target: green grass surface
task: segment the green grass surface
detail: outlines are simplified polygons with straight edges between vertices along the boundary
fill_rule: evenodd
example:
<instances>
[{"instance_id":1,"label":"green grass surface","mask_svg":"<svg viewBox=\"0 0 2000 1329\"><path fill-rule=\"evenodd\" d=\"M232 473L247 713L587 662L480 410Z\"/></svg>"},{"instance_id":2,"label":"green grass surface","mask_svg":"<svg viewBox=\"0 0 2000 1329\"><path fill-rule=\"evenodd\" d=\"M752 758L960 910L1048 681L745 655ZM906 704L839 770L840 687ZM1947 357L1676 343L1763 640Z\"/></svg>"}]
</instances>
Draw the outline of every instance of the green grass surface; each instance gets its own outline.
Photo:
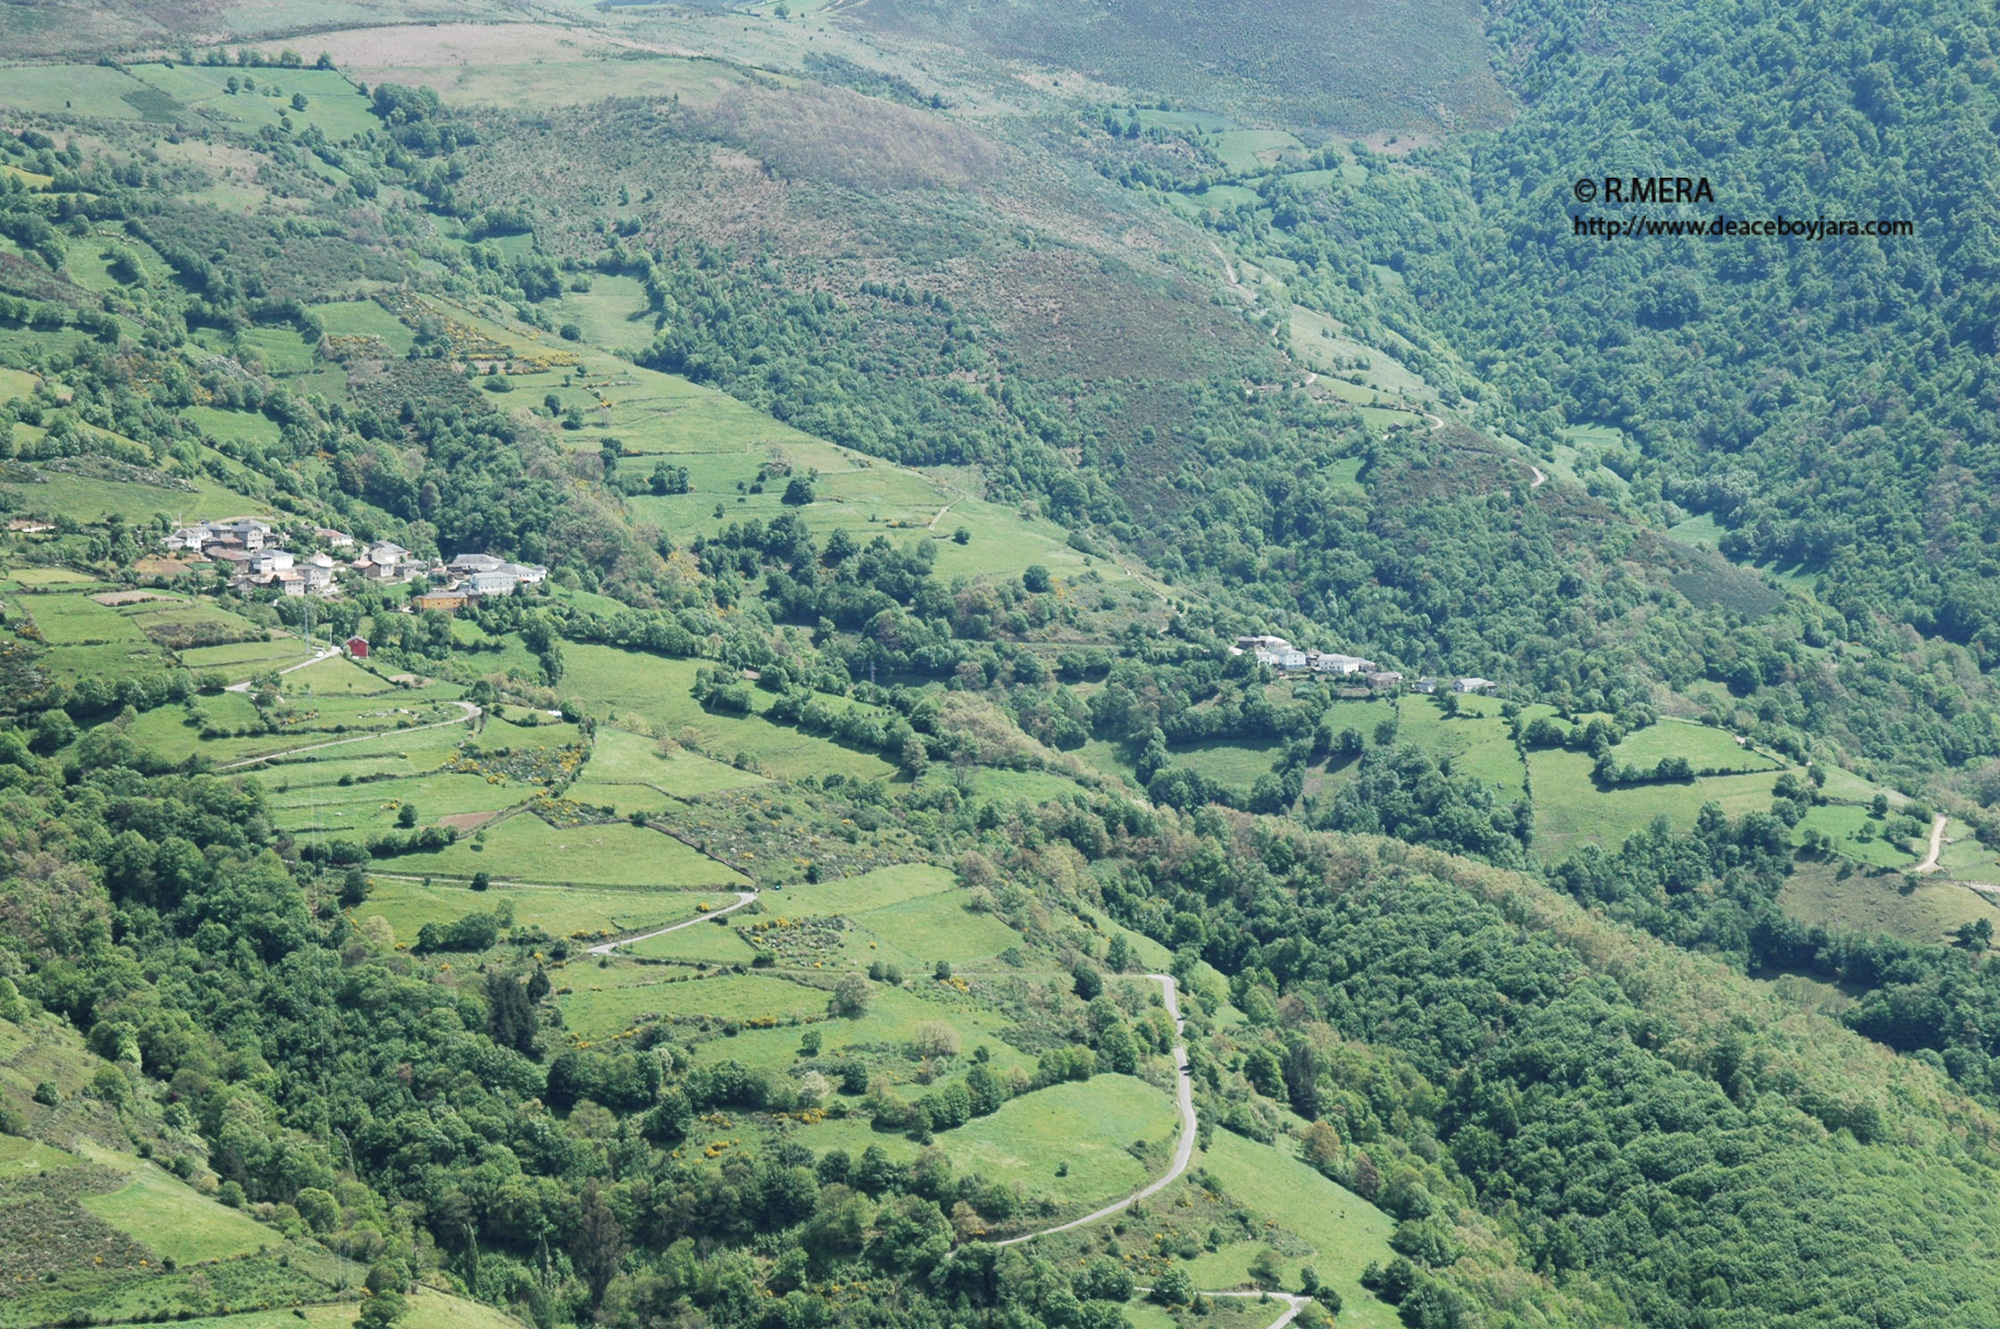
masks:
<instances>
[{"instance_id":1,"label":"green grass surface","mask_svg":"<svg viewBox=\"0 0 2000 1329\"><path fill-rule=\"evenodd\" d=\"M1733 736L1723 730L1676 719L1667 719L1627 734L1612 751L1621 763L1649 770L1663 757L1684 756L1696 770L1708 769L1743 772L1784 769L1784 762L1738 744Z\"/></svg>"},{"instance_id":2,"label":"green grass surface","mask_svg":"<svg viewBox=\"0 0 2000 1329\"><path fill-rule=\"evenodd\" d=\"M182 411L186 418L207 434L218 440L267 444L277 444L281 434L280 425L260 413L193 405Z\"/></svg>"},{"instance_id":3,"label":"green grass surface","mask_svg":"<svg viewBox=\"0 0 2000 1329\"><path fill-rule=\"evenodd\" d=\"M1725 529L1711 516L1706 514L1686 519L1668 528L1668 535L1682 542L1712 548L1716 548Z\"/></svg>"},{"instance_id":4,"label":"green grass surface","mask_svg":"<svg viewBox=\"0 0 2000 1329\"><path fill-rule=\"evenodd\" d=\"M792 887L785 892L781 901L785 912L803 915L853 915L935 895L953 889L953 875L946 869L924 864L903 864L833 881Z\"/></svg>"},{"instance_id":5,"label":"green grass surface","mask_svg":"<svg viewBox=\"0 0 2000 1329\"><path fill-rule=\"evenodd\" d=\"M396 1322L401 1329L525 1329L522 1322L491 1306L426 1287L406 1297L406 1313ZM323 1329L347 1329L355 1323L359 1303L350 1300L300 1307L296 1311L288 1308L176 1321L188 1329Z\"/></svg>"},{"instance_id":6,"label":"green grass surface","mask_svg":"<svg viewBox=\"0 0 2000 1329\"><path fill-rule=\"evenodd\" d=\"M335 301L310 307L328 337L370 336L379 337L393 354L405 354L414 343L414 331L374 300Z\"/></svg>"},{"instance_id":7,"label":"green grass surface","mask_svg":"<svg viewBox=\"0 0 2000 1329\"><path fill-rule=\"evenodd\" d=\"M0 104L26 110L59 113L64 112L107 119L136 120L155 118L171 124L175 108L170 99L164 100L148 85L116 69L91 65L10 66L0 72Z\"/></svg>"},{"instance_id":8,"label":"green grass surface","mask_svg":"<svg viewBox=\"0 0 2000 1329\"><path fill-rule=\"evenodd\" d=\"M344 786L307 779L294 783L290 767L260 772L277 826L297 834L312 831L333 837L377 834L395 829L404 806L416 807L420 825L435 825L444 817L500 811L525 802L533 789L517 783L489 784L484 777L471 774L430 774ZM423 871L434 855L418 855L411 858L412 871Z\"/></svg>"},{"instance_id":9,"label":"green grass surface","mask_svg":"<svg viewBox=\"0 0 2000 1329\"><path fill-rule=\"evenodd\" d=\"M1227 169L1239 175L1254 175L1277 165L1285 155L1303 153L1304 145L1290 133L1282 130L1254 130L1234 129L1210 134L1205 141L1222 161Z\"/></svg>"},{"instance_id":10,"label":"green grass surface","mask_svg":"<svg viewBox=\"0 0 2000 1329\"><path fill-rule=\"evenodd\" d=\"M942 1062L947 1078L962 1074L973 1048L988 1047L991 1067L1000 1073L1017 1066L1031 1071L1035 1059L1010 1046L1002 1039L1012 1022L997 1012L942 1002L927 996L924 983L913 982L900 989L877 984L869 1010L859 1018L834 1018L813 1023L822 1040L820 1058L863 1056L886 1071L912 1095L923 1091L913 1080L920 1061L908 1048L919 1023L940 1021L951 1025L961 1037L965 1055ZM694 1045L696 1061L737 1060L753 1068L784 1073L798 1060L801 1030L793 1026L767 1029L744 1029L735 1037L712 1038ZM683 936L690 932L721 933L722 928L697 928L673 935ZM698 993L698 988L665 991ZM682 1008L699 1013L696 1005Z\"/></svg>"},{"instance_id":11,"label":"green grass surface","mask_svg":"<svg viewBox=\"0 0 2000 1329\"><path fill-rule=\"evenodd\" d=\"M1774 773L1705 777L1689 784L1667 783L1626 786L1599 792L1591 778L1592 760L1587 754L1552 749L1529 752L1536 811L1536 851L1547 860L1558 860L1585 842L1615 849L1625 838L1649 825L1656 816L1665 816L1678 831L1690 828L1704 803L1713 800L1731 817L1769 809Z\"/></svg>"},{"instance_id":12,"label":"green grass surface","mask_svg":"<svg viewBox=\"0 0 2000 1329\"><path fill-rule=\"evenodd\" d=\"M623 953L642 958L679 960L694 963L723 964L750 964L755 957L756 950L733 925L734 917L706 926L690 927L622 947Z\"/></svg>"},{"instance_id":13,"label":"green grass surface","mask_svg":"<svg viewBox=\"0 0 2000 1329\"><path fill-rule=\"evenodd\" d=\"M285 694L292 697L381 696L399 692L399 687L343 656L332 656L285 674L281 686Z\"/></svg>"},{"instance_id":14,"label":"green grass surface","mask_svg":"<svg viewBox=\"0 0 2000 1329\"><path fill-rule=\"evenodd\" d=\"M1915 888L1910 888L1904 872L1860 866L1836 858L1818 862L1800 861L1778 896L1783 912L1809 926L1818 925L1838 933L1867 936L1885 933L1926 945L1945 941L1962 925L1984 917L2000 928L2000 903L1988 895L1936 877L1916 878Z\"/></svg>"},{"instance_id":15,"label":"green grass surface","mask_svg":"<svg viewBox=\"0 0 2000 1329\"><path fill-rule=\"evenodd\" d=\"M893 766L876 754L856 751L756 716L720 716L704 712L690 694L698 662L667 659L579 643L566 648L566 690L586 698L592 713L633 712L668 734L678 737L685 728L707 755L728 759L741 752L754 760L766 775L791 776L837 772L853 778L882 779L893 773ZM769 706L768 694L756 694L757 705Z\"/></svg>"},{"instance_id":16,"label":"green grass surface","mask_svg":"<svg viewBox=\"0 0 2000 1329\"><path fill-rule=\"evenodd\" d=\"M1179 1124L1168 1092L1130 1076L1099 1075L1086 1082L1067 1082L1011 1100L994 1113L936 1137L951 1156L956 1172L975 1172L1002 1184L1020 1182L1030 1195L1044 1194L1069 1207L1104 1203L1137 1189L1167 1169ZM1150 1168L1126 1150L1140 1139L1154 1146L1158 1164ZM1067 1163L1067 1176L1057 1176L1057 1165Z\"/></svg>"},{"instance_id":17,"label":"green grass surface","mask_svg":"<svg viewBox=\"0 0 2000 1329\"><path fill-rule=\"evenodd\" d=\"M1206 741L1171 749L1172 761L1223 785L1246 794L1259 776L1270 774L1285 745L1280 740Z\"/></svg>"},{"instance_id":18,"label":"green grass surface","mask_svg":"<svg viewBox=\"0 0 2000 1329\"><path fill-rule=\"evenodd\" d=\"M1394 1256L1386 1244L1395 1226L1394 1220L1364 1200L1333 1183L1293 1156L1289 1148L1260 1144L1217 1129L1208 1150L1198 1155L1196 1162L1219 1178L1230 1195L1315 1247L1311 1260L1285 1260L1287 1274L1295 1276L1299 1263L1313 1263L1322 1280L1339 1292L1345 1305L1338 1323L1374 1329L1389 1329L1399 1323L1396 1312L1359 1286L1359 1275L1369 1262L1387 1263ZM1205 1268L1197 1261L1199 1272L1219 1279L1237 1273L1236 1282L1248 1276L1232 1268ZM1229 1282L1211 1283L1197 1277L1197 1286L1227 1286Z\"/></svg>"},{"instance_id":19,"label":"green grass surface","mask_svg":"<svg viewBox=\"0 0 2000 1329\"><path fill-rule=\"evenodd\" d=\"M631 807L654 809L664 797L687 798L700 794L767 783L764 778L683 750L660 753L656 741L605 726L596 733L592 757L570 795L582 801L612 801L623 811ZM656 797L645 798L640 791L649 792Z\"/></svg>"},{"instance_id":20,"label":"green grass surface","mask_svg":"<svg viewBox=\"0 0 2000 1329\"><path fill-rule=\"evenodd\" d=\"M1905 869L1914 867L1928 848L1928 826L1922 839L1892 840L1880 838L1886 821L1872 817L1867 808L1849 804L1831 803L1810 808L1794 831L1795 843L1807 830L1817 830L1832 838L1836 852L1843 856L1879 867Z\"/></svg>"},{"instance_id":21,"label":"green grass surface","mask_svg":"<svg viewBox=\"0 0 2000 1329\"><path fill-rule=\"evenodd\" d=\"M231 681L239 681L265 669L283 667L309 659L313 650L298 638L283 637L273 640L236 643L212 647L199 647L180 652L182 663L193 672L215 671L222 673Z\"/></svg>"},{"instance_id":22,"label":"green grass surface","mask_svg":"<svg viewBox=\"0 0 2000 1329\"><path fill-rule=\"evenodd\" d=\"M20 486L22 511L31 515L66 514L94 524L116 514L135 526L149 522L155 514L217 513L231 515L270 515L270 505L223 487L204 477L191 478L192 489L159 486L136 481L97 479L37 468L45 482Z\"/></svg>"},{"instance_id":23,"label":"green grass surface","mask_svg":"<svg viewBox=\"0 0 2000 1329\"><path fill-rule=\"evenodd\" d=\"M463 839L439 853L422 855L422 871L465 876L484 870L494 878L543 883L678 889L707 886L738 887L747 879L662 833L620 822L558 830L531 814L510 817L482 832L484 840Z\"/></svg>"},{"instance_id":24,"label":"green grass surface","mask_svg":"<svg viewBox=\"0 0 2000 1329\"><path fill-rule=\"evenodd\" d=\"M1020 935L993 916L971 912L964 902L964 892L951 892L848 914L853 923L878 944L884 958L903 961L907 972L916 972L912 965L926 972L940 959L959 967L990 967L999 953L1021 944ZM787 906L793 892L787 892Z\"/></svg>"},{"instance_id":25,"label":"green grass surface","mask_svg":"<svg viewBox=\"0 0 2000 1329\"><path fill-rule=\"evenodd\" d=\"M137 64L130 67L132 76L185 106L195 107L225 122L254 132L267 127L278 130L288 118L297 133L316 124L330 141L338 143L381 127L380 120L371 113L368 100L339 73L328 71L268 67L245 69L218 66ZM254 89L228 93L228 80L232 77L254 81ZM309 104L303 111L292 108L292 94L305 93Z\"/></svg>"},{"instance_id":26,"label":"green grass surface","mask_svg":"<svg viewBox=\"0 0 2000 1329\"><path fill-rule=\"evenodd\" d=\"M613 1037L647 1019L680 1012L741 1021L764 1016L782 1021L817 1017L826 1013L828 993L770 974L725 974L708 978L674 980L683 970L614 963L599 969L594 962L571 961L556 979L557 987L573 989L557 998L566 1028L588 1042Z\"/></svg>"},{"instance_id":27,"label":"green grass surface","mask_svg":"<svg viewBox=\"0 0 2000 1329\"><path fill-rule=\"evenodd\" d=\"M108 1194L86 1196L81 1201L85 1208L158 1254L185 1263L245 1256L281 1242L281 1235L240 1212L218 1204L151 1162L85 1145L85 1158L125 1173L130 1179L126 1185Z\"/></svg>"},{"instance_id":28,"label":"green grass surface","mask_svg":"<svg viewBox=\"0 0 2000 1329\"><path fill-rule=\"evenodd\" d=\"M1437 755L1450 757L1454 770L1477 777L1493 787L1503 803L1525 796L1526 769L1512 739L1509 723L1498 717L1498 707L1462 697L1458 716L1446 717L1441 697L1413 695L1404 699L1399 709L1398 739L1417 744Z\"/></svg>"},{"instance_id":29,"label":"green grass surface","mask_svg":"<svg viewBox=\"0 0 2000 1329\"><path fill-rule=\"evenodd\" d=\"M510 904L515 926L539 928L556 937L617 935L663 926L696 914L704 903L715 909L735 901L728 894L505 887L475 893L459 883L428 885L377 875L366 902L350 911L357 922L377 915L389 923L399 941L412 941L425 923L452 921L478 911L494 912ZM386 860L377 866L384 872L401 872L412 860ZM705 932L711 929L691 928L684 932Z\"/></svg>"},{"instance_id":30,"label":"green grass surface","mask_svg":"<svg viewBox=\"0 0 2000 1329\"><path fill-rule=\"evenodd\" d=\"M585 341L600 348L643 347L651 342L654 334L643 283L637 278L619 275L596 275L588 292L567 292L561 297L554 315L558 324L576 323Z\"/></svg>"}]
</instances>

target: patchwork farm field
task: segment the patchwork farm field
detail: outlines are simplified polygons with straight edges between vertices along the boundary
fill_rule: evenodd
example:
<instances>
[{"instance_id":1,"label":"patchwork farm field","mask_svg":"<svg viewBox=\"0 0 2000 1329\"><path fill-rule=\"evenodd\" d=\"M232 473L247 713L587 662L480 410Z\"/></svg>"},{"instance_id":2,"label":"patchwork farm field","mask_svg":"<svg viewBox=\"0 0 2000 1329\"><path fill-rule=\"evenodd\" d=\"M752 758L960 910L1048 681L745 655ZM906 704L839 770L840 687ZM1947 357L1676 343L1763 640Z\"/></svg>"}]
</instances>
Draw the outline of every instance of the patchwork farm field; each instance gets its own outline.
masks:
<instances>
[{"instance_id":1,"label":"patchwork farm field","mask_svg":"<svg viewBox=\"0 0 2000 1329\"><path fill-rule=\"evenodd\" d=\"M396 876L405 862L390 860L375 875L366 901L349 912L358 923L377 916L389 924L397 938L410 941L426 923L448 924L477 911L498 912L512 927L540 929L554 937L592 941L669 924L696 914L704 906L715 909L734 901L734 895L712 893L497 886L485 892L473 892L461 884L426 884Z\"/></svg>"},{"instance_id":2,"label":"patchwork farm field","mask_svg":"<svg viewBox=\"0 0 2000 1329\"><path fill-rule=\"evenodd\" d=\"M528 812L504 819L443 850L406 860L428 874L466 878L483 871L494 879L541 884L636 887L670 890L747 884L747 878L662 833L623 822L588 824L560 829Z\"/></svg>"},{"instance_id":3,"label":"patchwork farm field","mask_svg":"<svg viewBox=\"0 0 2000 1329\"><path fill-rule=\"evenodd\" d=\"M1592 760L1587 754L1556 749L1530 750L1528 761L1535 797L1537 850L1547 860L1558 860L1586 842L1614 850L1628 837L1663 816L1677 831L1690 828L1704 803L1714 801L1731 818L1753 811L1769 811L1775 772L1698 778L1690 783L1667 782L1599 789L1592 778Z\"/></svg>"}]
</instances>

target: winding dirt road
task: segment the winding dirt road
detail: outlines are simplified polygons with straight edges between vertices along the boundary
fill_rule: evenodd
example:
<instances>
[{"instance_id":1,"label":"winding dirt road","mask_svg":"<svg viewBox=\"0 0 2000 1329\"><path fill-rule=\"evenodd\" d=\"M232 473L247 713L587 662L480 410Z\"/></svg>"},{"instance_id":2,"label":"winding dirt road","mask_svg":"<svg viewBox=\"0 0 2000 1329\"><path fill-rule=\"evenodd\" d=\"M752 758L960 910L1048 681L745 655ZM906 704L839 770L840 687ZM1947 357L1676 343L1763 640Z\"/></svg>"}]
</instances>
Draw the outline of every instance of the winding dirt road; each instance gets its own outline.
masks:
<instances>
[{"instance_id":1,"label":"winding dirt road","mask_svg":"<svg viewBox=\"0 0 2000 1329\"><path fill-rule=\"evenodd\" d=\"M372 741L391 736L417 733L438 728L468 723L480 714L480 708L476 704L459 700L451 703L464 711L460 718L433 722L404 729L386 730L284 750L217 766L215 770L229 770L274 761L290 756L354 743Z\"/></svg>"},{"instance_id":2,"label":"winding dirt road","mask_svg":"<svg viewBox=\"0 0 2000 1329\"><path fill-rule=\"evenodd\" d=\"M671 933L706 922L721 918L748 905L760 897L757 891L738 891L736 902L719 909L699 914L685 921L636 935L608 942L589 948L586 953L591 955L608 956L621 947Z\"/></svg>"},{"instance_id":3,"label":"winding dirt road","mask_svg":"<svg viewBox=\"0 0 2000 1329\"><path fill-rule=\"evenodd\" d=\"M1925 874L1940 871L1939 859L1948 820L1943 813L1934 814L1930 835L1927 855L1914 869L1914 873Z\"/></svg>"},{"instance_id":4,"label":"winding dirt road","mask_svg":"<svg viewBox=\"0 0 2000 1329\"><path fill-rule=\"evenodd\" d=\"M1121 1211L1161 1190L1184 1174L1191 1161L1196 1140L1197 1122L1193 1103L1184 1036L1177 1039L1172 1051L1176 1069L1176 1097L1180 1123L1180 1133L1172 1166L1163 1176L1130 1195L1080 1218L994 1243L998 1246L1010 1246L1093 1223ZM1155 974L1147 976L1162 984L1166 1007L1174 1022L1177 1036L1185 1029L1180 1011L1176 981L1170 975Z\"/></svg>"},{"instance_id":5,"label":"winding dirt road","mask_svg":"<svg viewBox=\"0 0 2000 1329\"><path fill-rule=\"evenodd\" d=\"M338 654L337 650L329 648L317 653L311 658L276 671L280 676L306 668ZM252 685L253 680L244 680L234 684L227 685L223 690L229 692L248 692Z\"/></svg>"}]
</instances>

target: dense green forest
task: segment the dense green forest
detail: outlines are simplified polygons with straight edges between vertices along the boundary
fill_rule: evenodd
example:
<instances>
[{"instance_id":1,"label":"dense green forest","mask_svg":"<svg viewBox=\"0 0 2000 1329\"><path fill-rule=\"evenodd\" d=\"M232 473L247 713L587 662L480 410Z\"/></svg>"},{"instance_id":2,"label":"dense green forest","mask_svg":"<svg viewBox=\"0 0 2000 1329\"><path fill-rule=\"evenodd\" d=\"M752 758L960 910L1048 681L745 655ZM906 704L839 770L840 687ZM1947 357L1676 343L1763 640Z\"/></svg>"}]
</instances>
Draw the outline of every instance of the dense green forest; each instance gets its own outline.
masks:
<instances>
[{"instance_id":1,"label":"dense green forest","mask_svg":"<svg viewBox=\"0 0 2000 1329\"><path fill-rule=\"evenodd\" d=\"M1991 681L1993 50L1981 14L1953 0L1904 7L1339 5L583 6L214 6L201 31L79 0L0 10L0 535L0 1259L0 1327L130 1323L956 1329L1968 1326L1992 1322L2000 1122L2000 704ZM1704 175L1728 214L1912 219L1913 236L1608 245L1572 231L1577 177ZM189 526L254 517L282 561Z\"/></svg>"}]
</instances>

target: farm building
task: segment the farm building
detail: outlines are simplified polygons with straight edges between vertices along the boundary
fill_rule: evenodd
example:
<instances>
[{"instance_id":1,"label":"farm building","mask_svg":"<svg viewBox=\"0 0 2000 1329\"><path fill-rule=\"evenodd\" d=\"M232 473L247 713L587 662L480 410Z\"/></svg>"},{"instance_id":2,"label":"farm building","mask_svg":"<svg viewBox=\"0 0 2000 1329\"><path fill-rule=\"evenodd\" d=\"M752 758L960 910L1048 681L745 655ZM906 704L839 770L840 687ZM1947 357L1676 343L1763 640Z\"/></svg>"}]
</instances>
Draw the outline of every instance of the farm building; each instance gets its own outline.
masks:
<instances>
[{"instance_id":1,"label":"farm building","mask_svg":"<svg viewBox=\"0 0 2000 1329\"><path fill-rule=\"evenodd\" d=\"M1375 662L1358 657L1336 653L1307 652L1308 666L1316 672L1340 675L1348 675L1373 670L1377 667Z\"/></svg>"},{"instance_id":2,"label":"farm building","mask_svg":"<svg viewBox=\"0 0 2000 1329\"><path fill-rule=\"evenodd\" d=\"M350 657L356 659L366 659L369 655L369 642L363 637L356 635L348 638L344 644L345 653Z\"/></svg>"}]
</instances>

